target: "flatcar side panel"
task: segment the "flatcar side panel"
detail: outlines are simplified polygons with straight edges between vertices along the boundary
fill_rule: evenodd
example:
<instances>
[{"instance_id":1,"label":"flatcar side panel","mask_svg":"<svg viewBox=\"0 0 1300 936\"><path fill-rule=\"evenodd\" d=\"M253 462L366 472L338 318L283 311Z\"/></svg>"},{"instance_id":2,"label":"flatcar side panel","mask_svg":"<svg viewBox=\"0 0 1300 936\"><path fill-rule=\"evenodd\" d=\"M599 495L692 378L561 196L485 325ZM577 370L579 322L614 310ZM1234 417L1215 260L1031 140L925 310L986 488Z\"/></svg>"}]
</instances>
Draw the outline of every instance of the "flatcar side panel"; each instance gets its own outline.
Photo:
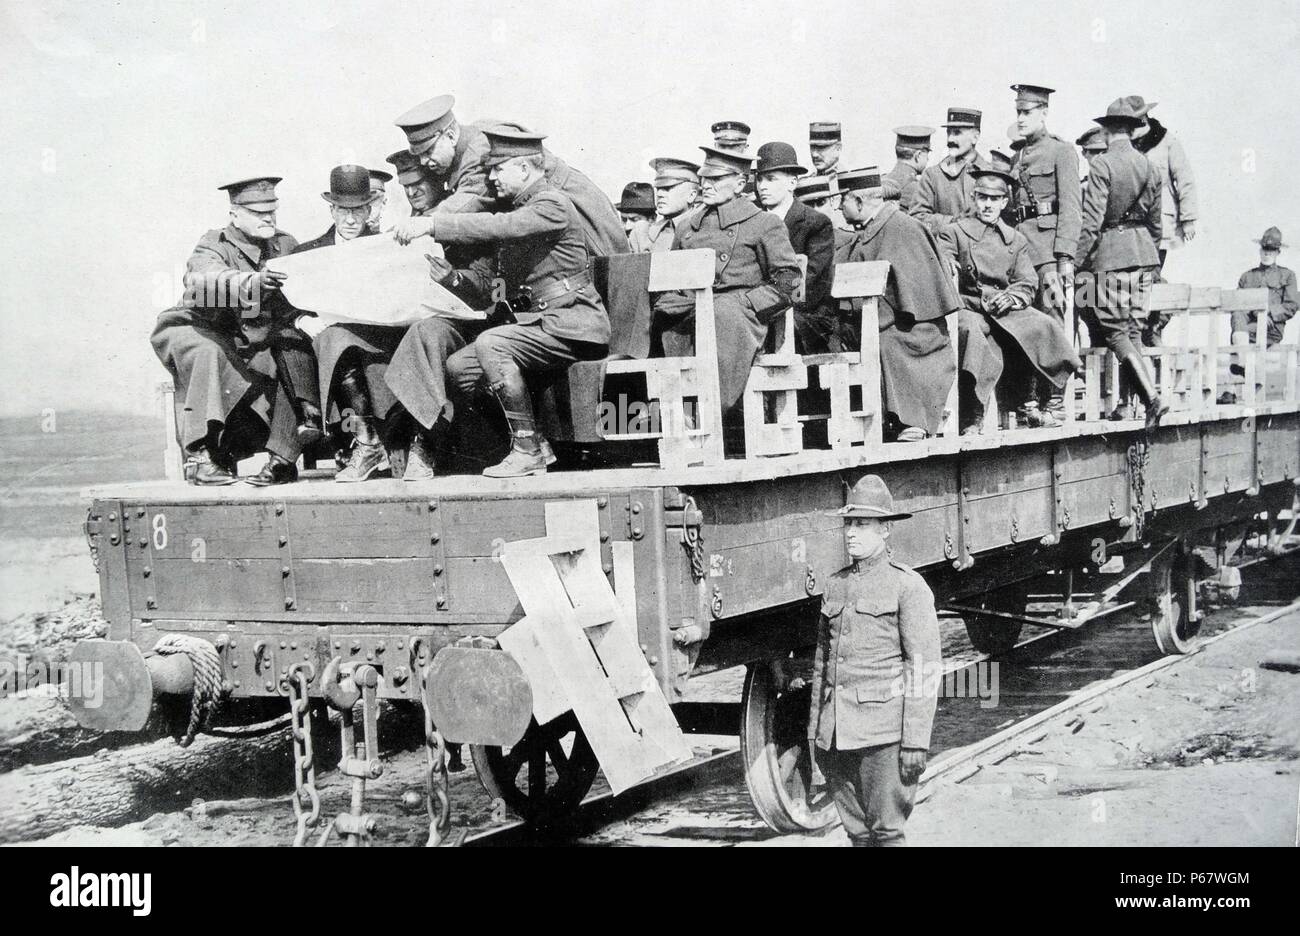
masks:
<instances>
[{"instance_id":1,"label":"flatcar side panel","mask_svg":"<svg viewBox=\"0 0 1300 936\"><path fill-rule=\"evenodd\" d=\"M1296 478L1300 467L1300 414L1284 414L1260 418L1255 424L1258 433L1260 472L1263 483L1275 483Z\"/></svg>"}]
</instances>

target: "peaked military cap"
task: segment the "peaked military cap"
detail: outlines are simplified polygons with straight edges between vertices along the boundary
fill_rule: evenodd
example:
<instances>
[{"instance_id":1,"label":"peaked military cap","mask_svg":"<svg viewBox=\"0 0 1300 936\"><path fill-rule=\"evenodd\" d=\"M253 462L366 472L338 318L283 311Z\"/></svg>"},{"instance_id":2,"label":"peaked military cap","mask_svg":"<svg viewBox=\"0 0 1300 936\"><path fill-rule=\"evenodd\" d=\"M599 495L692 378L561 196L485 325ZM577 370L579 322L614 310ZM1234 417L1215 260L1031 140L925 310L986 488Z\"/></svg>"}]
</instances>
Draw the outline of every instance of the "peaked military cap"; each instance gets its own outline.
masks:
<instances>
[{"instance_id":1,"label":"peaked military cap","mask_svg":"<svg viewBox=\"0 0 1300 936\"><path fill-rule=\"evenodd\" d=\"M1006 196L1010 194L1014 180L1008 172L994 167L993 169L971 169L970 174L975 181L974 192L997 196Z\"/></svg>"},{"instance_id":2,"label":"peaked military cap","mask_svg":"<svg viewBox=\"0 0 1300 936\"><path fill-rule=\"evenodd\" d=\"M945 128L973 128L977 130L981 128L982 112L976 109L965 107L955 107L947 109L947 121L941 125Z\"/></svg>"},{"instance_id":3,"label":"peaked military cap","mask_svg":"<svg viewBox=\"0 0 1300 936\"><path fill-rule=\"evenodd\" d=\"M361 207L369 204L377 197L370 187L370 178L368 170L358 165L340 165L330 171L330 191L322 193L322 198L336 207Z\"/></svg>"},{"instance_id":4,"label":"peaked military cap","mask_svg":"<svg viewBox=\"0 0 1300 936\"><path fill-rule=\"evenodd\" d=\"M797 181L794 193L796 197L805 202L820 201L834 196L837 192L834 186L834 179L828 176L806 176Z\"/></svg>"},{"instance_id":5,"label":"peaked military cap","mask_svg":"<svg viewBox=\"0 0 1300 936\"><path fill-rule=\"evenodd\" d=\"M992 168L1004 171L1009 171L1013 160L1011 155L995 150L991 150L989 155Z\"/></svg>"},{"instance_id":6,"label":"peaked military cap","mask_svg":"<svg viewBox=\"0 0 1300 936\"><path fill-rule=\"evenodd\" d=\"M667 188L672 187L682 182L691 182L698 183L700 166L698 163L673 157L659 157L651 160L649 164L656 174L652 183L655 188Z\"/></svg>"},{"instance_id":7,"label":"peaked military cap","mask_svg":"<svg viewBox=\"0 0 1300 936\"><path fill-rule=\"evenodd\" d=\"M1048 87L1029 84L1016 84L1009 87L1017 93L1015 104L1048 105L1050 95L1056 90Z\"/></svg>"},{"instance_id":8,"label":"peaked military cap","mask_svg":"<svg viewBox=\"0 0 1300 936\"><path fill-rule=\"evenodd\" d=\"M393 175L387 171L371 168L369 174L372 184L377 183L382 188L385 184L393 179Z\"/></svg>"},{"instance_id":9,"label":"peaked military cap","mask_svg":"<svg viewBox=\"0 0 1300 936\"><path fill-rule=\"evenodd\" d=\"M451 95L441 95L425 101L397 117L394 122L406 134L410 151L418 155L430 149L444 130L454 122L453 107L456 99Z\"/></svg>"},{"instance_id":10,"label":"peaked military cap","mask_svg":"<svg viewBox=\"0 0 1300 936\"><path fill-rule=\"evenodd\" d=\"M801 175L807 174L808 169L798 164L798 157L793 146L784 142L768 142L759 147L757 154L757 164L755 168L756 174L773 171L786 171Z\"/></svg>"},{"instance_id":11,"label":"peaked military cap","mask_svg":"<svg viewBox=\"0 0 1300 936\"><path fill-rule=\"evenodd\" d=\"M717 177L729 174L747 173L752 167L752 159L745 155L713 146L700 146L705 153L705 158L699 172L700 177Z\"/></svg>"},{"instance_id":12,"label":"peaked military cap","mask_svg":"<svg viewBox=\"0 0 1300 936\"><path fill-rule=\"evenodd\" d=\"M929 147L931 143L931 137L935 132L935 128L917 125L895 127L893 131L897 139L897 144L918 147Z\"/></svg>"},{"instance_id":13,"label":"peaked military cap","mask_svg":"<svg viewBox=\"0 0 1300 936\"><path fill-rule=\"evenodd\" d=\"M1255 241L1263 248L1277 250L1284 248L1288 246L1282 241L1282 232L1275 226L1271 226L1263 233L1262 237Z\"/></svg>"},{"instance_id":14,"label":"peaked military cap","mask_svg":"<svg viewBox=\"0 0 1300 936\"><path fill-rule=\"evenodd\" d=\"M265 211L273 210L279 205L275 189L276 184L281 181L283 177L263 176L248 178L219 186L218 190L227 191L231 204L237 204L254 210Z\"/></svg>"},{"instance_id":15,"label":"peaked military cap","mask_svg":"<svg viewBox=\"0 0 1300 936\"><path fill-rule=\"evenodd\" d=\"M634 181L624 186L620 200L615 207L618 211L630 213L653 214L655 210L653 187L650 183Z\"/></svg>"},{"instance_id":16,"label":"peaked military cap","mask_svg":"<svg viewBox=\"0 0 1300 936\"><path fill-rule=\"evenodd\" d=\"M896 508L891 494L885 481L879 475L869 474L859 479L848 492L846 505L835 513L845 518L856 517L867 517L885 520L905 519L911 517L911 513L900 511Z\"/></svg>"},{"instance_id":17,"label":"peaked military cap","mask_svg":"<svg viewBox=\"0 0 1300 936\"><path fill-rule=\"evenodd\" d=\"M402 149L388 156L386 160L395 166L399 183L403 185L410 185L426 180L428 177L416 156L406 149Z\"/></svg>"},{"instance_id":18,"label":"peaked military cap","mask_svg":"<svg viewBox=\"0 0 1300 936\"><path fill-rule=\"evenodd\" d=\"M814 147L823 147L842 141L842 132L841 123L836 121L815 121L810 123L809 136L810 145Z\"/></svg>"},{"instance_id":19,"label":"peaked military cap","mask_svg":"<svg viewBox=\"0 0 1300 936\"><path fill-rule=\"evenodd\" d=\"M882 185L882 176L877 167L868 167L838 173L835 178L836 187L841 194L852 191L881 189Z\"/></svg>"},{"instance_id":20,"label":"peaked military cap","mask_svg":"<svg viewBox=\"0 0 1300 936\"><path fill-rule=\"evenodd\" d=\"M1086 152L1106 151L1108 145L1102 128L1098 126L1089 129L1076 139L1076 145L1080 147Z\"/></svg>"},{"instance_id":21,"label":"peaked military cap","mask_svg":"<svg viewBox=\"0 0 1300 936\"><path fill-rule=\"evenodd\" d=\"M1115 124L1132 127L1143 123L1145 118L1134 102L1133 98L1125 98L1121 97L1112 102L1108 107L1105 115L1093 119L1100 125Z\"/></svg>"},{"instance_id":22,"label":"peaked military cap","mask_svg":"<svg viewBox=\"0 0 1300 936\"><path fill-rule=\"evenodd\" d=\"M740 121L725 120L712 123L710 130L716 142L736 144L747 144L751 129L749 125Z\"/></svg>"},{"instance_id":23,"label":"peaked military cap","mask_svg":"<svg viewBox=\"0 0 1300 936\"><path fill-rule=\"evenodd\" d=\"M501 164L511 159L522 156L541 155L543 151L542 142L547 135L519 129L506 125L497 125L483 130L491 148L483 160L484 165L490 167Z\"/></svg>"}]
</instances>

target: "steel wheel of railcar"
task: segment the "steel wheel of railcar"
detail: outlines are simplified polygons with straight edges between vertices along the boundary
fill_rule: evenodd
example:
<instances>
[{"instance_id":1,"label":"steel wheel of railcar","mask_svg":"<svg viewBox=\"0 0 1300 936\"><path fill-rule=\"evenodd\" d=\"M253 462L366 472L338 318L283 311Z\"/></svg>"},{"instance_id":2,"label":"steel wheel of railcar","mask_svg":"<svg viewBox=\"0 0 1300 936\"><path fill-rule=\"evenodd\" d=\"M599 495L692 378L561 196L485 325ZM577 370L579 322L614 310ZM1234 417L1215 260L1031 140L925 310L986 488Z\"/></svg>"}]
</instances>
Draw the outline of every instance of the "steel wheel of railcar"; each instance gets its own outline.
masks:
<instances>
[{"instance_id":1,"label":"steel wheel of railcar","mask_svg":"<svg viewBox=\"0 0 1300 936\"><path fill-rule=\"evenodd\" d=\"M992 616L985 616L963 612L962 616L970 642L977 651L993 658L1003 657L1013 649L1022 632L1023 622ZM1014 614L1025 614L1027 597L1023 589L1015 588L981 596L972 604L991 611Z\"/></svg>"},{"instance_id":2,"label":"steel wheel of railcar","mask_svg":"<svg viewBox=\"0 0 1300 936\"><path fill-rule=\"evenodd\" d=\"M574 811L591 788L599 768L598 761L574 714L570 711L543 726L532 720L523 738L513 747L471 746L471 756L481 783L489 796L501 799L511 811L530 824L541 826L561 819Z\"/></svg>"},{"instance_id":3,"label":"steel wheel of railcar","mask_svg":"<svg viewBox=\"0 0 1300 936\"><path fill-rule=\"evenodd\" d=\"M807 733L811 689L805 677L797 689L786 689L786 671L793 660L779 660L750 664L743 689L740 742L747 789L755 809L766 824L780 832L816 831L828 827L836 817L833 801L825 788L812 789Z\"/></svg>"},{"instance_id":4,"label":"steel wheel of railcar","mask_svg":"<svg viewBox=\"0 0 1300 936\"><path fill-rule=\"evenodd\" d=\"M1150 584L1153 603L1152 629L1157 648L1164 654L1185 654L1194 648L1200 627L1199 615L1195 613L1195 584L1187 554L1177 550L1172 557L1156 561L1151 567Z\"/></svg>"}]
</instances>

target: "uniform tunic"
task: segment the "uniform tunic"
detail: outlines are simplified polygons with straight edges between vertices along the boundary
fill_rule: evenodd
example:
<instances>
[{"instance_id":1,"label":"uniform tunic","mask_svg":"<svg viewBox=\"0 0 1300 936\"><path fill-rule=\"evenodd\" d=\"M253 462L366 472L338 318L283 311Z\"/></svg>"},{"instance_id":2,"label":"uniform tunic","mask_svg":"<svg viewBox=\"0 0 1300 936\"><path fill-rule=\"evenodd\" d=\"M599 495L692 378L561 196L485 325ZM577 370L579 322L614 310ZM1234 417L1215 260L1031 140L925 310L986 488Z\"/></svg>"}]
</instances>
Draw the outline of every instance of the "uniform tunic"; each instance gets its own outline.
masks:
<instances>
[{"instance_id":1,"label":"uniform tunic","mask_svg":"<svg viewBox=\"0 0 1300 936\"><path fill-rule=\"evenodd\" d=\"M1258 266L1242 274L1238 283L1238 289L1263 287L1269 289L1268 318L1266 345L1278 344L1283 338L1286 323L1295 315L1300 304L1300 294L1297 290L1297 275L1289 268L1275 264L1267 267ZM1255 341L1256 310L1241 310L1233 313L1233 331L1248 331L1251 341Z\"/></svg>"},{"instance_id":2,"label":"uniform tunic","mask_svg":"<svg viewBox=\"0 0 1300 936\"><path fill-rule=\"evenodd\" d=\"M915 201L908 211L937 236L952 222L972 211L974 203L974 180L970 173L972 169L986 170L990 166L977 154L972 162L949 157L923 170L919 178Z\"/></svg>"},{"instance_id":3,"label":"uniform tunic","mask_svg":"<svg viewBox=\"0 0 1300 936\"><path fill-rule=\"evenodd\" d=\"M278 357L297 398L316 403L316 369L309 338L291 325L292 309L279 293L266 296L257 319L243 319L242 312L253 304L241 295L241 284L249 274L263 270L270 259L292 252L298 241L282 231L266 242L250 239L232 225L205 233L188 259L184 281L187 293L180 303L160 314L150 341L158 357L174 378L178 442L189 450L206 440L211 424L223 428L237 406L245 402L265 423L274 424L273 409L278 407L283 420L266 444L269 450L286 457L296 457L293 427L287 396L276 382ZM226 438L224 432L218 442L223 448L239 456L255 453L261 442L250 437Z\"/></svg>"},{"instance_id":4,"label":"uniform tunic","mask_svg":"<svg viewBox=\"0 0 1300 936\"><path fill-rule=\"evenodd\" d=\"M902 212L898 203L886 202L855 238L845 257L849 262L885 260L892 264L885 291L878 304L883 408L903 426L920 427L933 435L940 426L948 393L957 375L945 317L961 307L952 280L934 239L920 222ZM859 347L856 336L850 340L850 347Z\"/></svg>"},{"instance_id":5,"label":"uniform tunic","mask_svg":"<svg viewBox=\"0 0 1300 936\"><path fill-rule=\"evenodd\" d=\"M942 661L939 630L932 592L921 576L906 566L891 560L885 549L836 573L828 580L823 597L813 667L809 733L847 832L855 845L904 845L903 826L912 808L915 784L903 785L899 773L899 748L928 750L937 701Z\"/></svg>"},{"instance_id":6,"label":"uniform tunic","mask_svg":"<svg viewBox=\"0 0 1300 936\"><path fill-rule=\"evenodd\" d=\"M1056 319L1031 306L1038 282L1030 257L1030 246L1023 236L999 220L991 226L974 216L963 218L948 226L939 236L940 247L958 272L959 291L963 305L959 315L959 357L961 370L973 377L975 397L985 407L1004 369L1004 348L1016 346L1036 370L1060 389L1081 363ZM989 302L1001 292L1011 292L1019 306L998 316L990 311Z\"/></svg>"},{"instance_id":7,"label":"uniform tunic","mask_svg":"<svg viewBox=\"0 0 1300 936\"><path fill-rule=\"evenodd\" d=\"M1112 140L1107 151L1093 159L1075 260L1076 268L1092 274L1083 281L1092 287L1094 301L1089 305L1108 346L1125 354L1132 341L1140 337L1140 317L1159 262L1157 246L1161 235L1162 185L1158 174L1146 158L1135 150L1129 140L1121 137Z\"/></svg>"},{"instance_id":8,"label":"uniform tunic","mask_svg":"<svg viewBox=\"0 0 1300 936\"><path fill-rule=\"evenodd\" d=\"M1198 189L1190 163L1179 140L1156 119L1149 118L1149 132L1133 140L1134 148L1148 158L1162 179L1162 216L1160 250L1167 250L1181 245L1183 241L1183 224L1195 222L1199 218Z\"/></svg>"},{"instance_id":9,"label":"uniform tunic","mask_svg":"<svg viewBox=\"0 0 1300 936\"><path fill-rule=\"evenodd\" d=\"M639 224L629 237L629 243L632 253L667 251L671 249L676 230L683 218L689 214L689 210L672 218L657 217L645 224Z\"/></svg>"},{"instance_id":10,"label":"uniform tunic","mask_svg":"<svg viewBox=\"0 0 1300 936\"><path fill-rule=\"evenodd\" d=\"M714 305L722 410L730 410L740 399L754 361L766 338L769 324L788 307L801 273L785 226L781 220L742 197L718 206L710 206L692 214L679 228L672 249L711 249L715 251ZM664 354L669 357L694 355L694 297L683 292L669 292L660 295L654 305L655 327L660 333Z\"/></svg>"},{"instance_id":11,"label":"uniform tunic","mask_svg":"<svg viewBox=\"0 0 1300 936\"><path fill-rule=\"evenodd\" d=\"M911 165L900 160L895 165L883 178L887 200L897 200L905 212L910 211L915 202L918 193L920 172ZM891 198L891 187L899 192L896 197Z\"/></svg>"},{"instance_id":12,"label":"uniform tunic","mask_svg":"<svg viewBox=\"0 0 1300 936\"><path fill-rule=\"evenodd\" d=\"M1060 258L1073 258L1076 251L1081 222L1078 156L1073 145L1052 134L1045 133L1032 141L1027 141L1016 153L1011 172L1018 182L1014 197L1014 208L1030 211L1031 215L1020 220L1016 228L1031 244L1031 256L1039 278L1037 301L1042 308L1063 322L1065 309L1054 290L1060 283L1056 261Z\"/></svg>"}]
</instances>

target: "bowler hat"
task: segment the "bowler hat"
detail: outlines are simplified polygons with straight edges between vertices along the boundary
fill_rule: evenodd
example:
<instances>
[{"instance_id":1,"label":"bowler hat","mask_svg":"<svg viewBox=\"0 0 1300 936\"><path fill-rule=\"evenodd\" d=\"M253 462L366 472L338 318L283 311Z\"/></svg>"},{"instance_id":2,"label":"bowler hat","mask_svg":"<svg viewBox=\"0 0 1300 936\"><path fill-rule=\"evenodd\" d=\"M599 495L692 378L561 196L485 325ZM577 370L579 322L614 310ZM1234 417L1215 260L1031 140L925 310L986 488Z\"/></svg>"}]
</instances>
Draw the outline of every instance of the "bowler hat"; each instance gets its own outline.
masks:
<instances>
[{"instance_id":1,"label":"bowler hat","mask_svg":"<svg viewBox=\"0 0 1300 936\"><path fill-rule=\"evenodd\" d=\"M1263 248L1277 250L1288 246L1282 241L1282 232L1275 225L1267 229L1260 238L1255 240Z\"/></svg>"},{"instance_id":2,"label":"bowler hat","mask_svg":"<svg viewBox=\"0 0 1300 936\"><path fill-rule=\"evenodd\" d=\"M627 184L623 189L621 199L615 207L621 212L653 215L655 210L653 186L649 183L633 181Z\"/></svg>"},{"instance_id":3,"label":"bowler hat","mask_svg":"<svg viewBox=\"0 0 1300 936\"><path fill-rule=\"evenodd\" d=\"M807 169L799 165L795 149L792 145L784 142L768 142L759 147L757 154L757 165L755 170L756 174L773 171L786 171L799 175L807 174Z\"/></svg>"},{"instance_id":4,"label":"bowler hat","mask_svg":"<svg viewBox=\"0 0 1300 936\"><path fill-rule=\"evenodd\" d=\"M1134 97L1121 97L1112 102L1108 107L1106 114L1100 117L1094 118L1094 122L1102 125L1111 124L1126 125L1132 127L1141 124L1145 120L1144 112L1139 110L1134 101Z\"/></svg>"},{"instance_id":5,"label":"bowler hat","mask_svg":"<svg viewBox=\"0 0 1300 936\"><path fill-rule=\"evenodd\" d=\"M369 170L359 165L342 165L330 170L330 191L322 193L322 198L336 207L360 207L371 203L377 195L371 190Z\"/></svg>"},{"instance_id":6,"label":"bowler hat","mask_svg":"<svg viewBox=\"0 0 1300 936\"><path fill-rule=\"evenodd\" d=\"M869 474L859 479L849 491L846 505L833 513L842 517L867 517L885 520L905 519L911 517L911 513L900 511L895 508L894 501L886 483L879 475Z\"/></svg>"}]
</instances>

